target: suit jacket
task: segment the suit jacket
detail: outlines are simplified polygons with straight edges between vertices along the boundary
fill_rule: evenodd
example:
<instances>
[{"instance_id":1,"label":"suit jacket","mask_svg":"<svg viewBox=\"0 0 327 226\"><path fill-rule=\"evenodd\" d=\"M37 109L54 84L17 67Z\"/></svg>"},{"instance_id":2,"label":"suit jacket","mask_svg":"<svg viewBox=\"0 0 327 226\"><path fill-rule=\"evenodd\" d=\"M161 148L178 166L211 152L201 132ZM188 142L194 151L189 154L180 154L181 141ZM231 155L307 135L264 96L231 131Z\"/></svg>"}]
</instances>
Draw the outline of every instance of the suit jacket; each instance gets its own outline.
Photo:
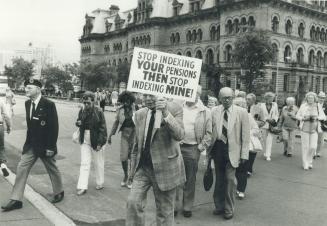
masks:
<instances>
[{"instance_id":1,"label":"suit jacket","mask_svg":"<svg viewBox=\"0 0 327 226\"><path fill-rule=\"evenodd\" d=\"M35 154L40 157L45 157L46 151L48 149L54 151L57 155L57 142L59 126L58 123L58 118L55 104L51 101L43 97L42 96L36 108L34 117L30 119L30 114L31 100L27 100L25 103L26 114L27 130L27 134L25 143L23 147L23 155L28 149L32 148Z\"/></svg>"},{"instance_id":2,"label":"suit jacket","mask_svg":"<svg viewBox=\"0 0 327 226\"><path fill-rule=\"evenodd\" d=\"M266 105L266 103L261 103L261 107L263 112L265 124L264 125L262 128L265 129L269 129L269 123L265 121L268 119L272 119L275 120L276 124L277 123L279 116L278 106L276 102L272 102L272 107L270 111L270 113L268 113Z\"/></svg>"},{"instance_id":3,"label":"suit jacket","mask_svg":"<svg viewBox=\"0 0 327 226\"><path fill-rule=\"evenodd\" d=\"M179 185L185 183L185 171L179 143L184 138L183 115L183 111L182 107L171 101L168 105L169 114L167 118L163 120L160 129L153 129L150 150L155 177L160 190L167 191L177 187ZM136 133L134 145L131 155L131 176L133 177L140 161L141 153L144 149L144 145L146 120L149 109L147 108L143 108L135 113L135 123Z\"/></svg>"},{"instance_id":4,"label":"suit jacket","mask_svg":"<svg viewBox=\"0 0 327 226\"><path fill-rule=\"evenodd\" d=\"M250 132L249 117L246 109L240 107L232 104L230 115L228 121L228 129L227 127L228 132L227 137L228 135L228 140L229 158L232 166L237 168L241 159L248 159L249 151L250 136ZM213 126L212 129L212 140L211 147L209 150L209 156L214 144L218 138L218 133L219 135L218 128L219 128L218 123L220 123L223 116L224 108L222 104L218 106L213 108L211 113Z\"/></svg>"}]
</instances>

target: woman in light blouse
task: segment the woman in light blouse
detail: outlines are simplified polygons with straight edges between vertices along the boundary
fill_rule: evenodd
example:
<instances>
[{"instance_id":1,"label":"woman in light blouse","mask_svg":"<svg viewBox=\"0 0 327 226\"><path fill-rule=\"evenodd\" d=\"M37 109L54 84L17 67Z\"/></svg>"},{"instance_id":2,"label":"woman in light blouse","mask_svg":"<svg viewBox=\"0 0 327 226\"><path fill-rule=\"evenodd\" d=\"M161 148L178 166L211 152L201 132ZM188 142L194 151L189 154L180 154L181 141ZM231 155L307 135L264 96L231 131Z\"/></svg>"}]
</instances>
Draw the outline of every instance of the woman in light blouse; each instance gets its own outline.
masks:
<instances>
[{"instance_id":1,"label":"woman in light blouse","mask_svg":"<svg viewBox=\"0 0 327 226\"><path fill-rule=\"evenodd\" d=\"M312 92L308 92L305 97L305 101L304 102L297 113L296 117L300 122L301 137L302 149L302 158L303 166L304 170L313 169L313 160L314 154L317 148L318 134L321 130L320 121L326 120L326 115L325 115L321 106L317 102L317 95Z\"/></svg>"}]
</instances>

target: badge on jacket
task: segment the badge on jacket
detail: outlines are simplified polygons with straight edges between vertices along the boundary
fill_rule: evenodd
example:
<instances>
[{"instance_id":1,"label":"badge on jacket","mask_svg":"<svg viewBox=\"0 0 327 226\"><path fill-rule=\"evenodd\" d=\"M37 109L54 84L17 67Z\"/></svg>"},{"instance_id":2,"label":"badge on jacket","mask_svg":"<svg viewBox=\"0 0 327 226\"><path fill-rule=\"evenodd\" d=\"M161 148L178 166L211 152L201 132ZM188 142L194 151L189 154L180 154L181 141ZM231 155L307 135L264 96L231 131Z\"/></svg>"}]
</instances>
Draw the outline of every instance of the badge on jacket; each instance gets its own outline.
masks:
<instances>
[{"instance_id":1,"label":"badge on jacket","mask_svg":"<svg viewBox=\"0 0 327 226\"><path fill-rule=\"evenodd\" d=\"M45 126L46 123L43 119L40 124L42 125L40 126Z\"/></svg>"}]
</instances>

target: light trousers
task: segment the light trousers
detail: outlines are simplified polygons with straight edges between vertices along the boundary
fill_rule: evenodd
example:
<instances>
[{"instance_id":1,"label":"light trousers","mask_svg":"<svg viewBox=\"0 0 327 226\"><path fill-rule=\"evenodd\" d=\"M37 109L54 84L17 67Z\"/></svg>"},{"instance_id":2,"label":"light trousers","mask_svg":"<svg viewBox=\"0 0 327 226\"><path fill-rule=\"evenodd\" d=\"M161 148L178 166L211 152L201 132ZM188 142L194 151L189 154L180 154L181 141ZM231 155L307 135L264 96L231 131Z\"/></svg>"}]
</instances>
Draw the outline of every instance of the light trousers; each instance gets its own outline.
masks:
<instances>
[{"instance_id":1,"label":"light trousers","mask_svg":"<svg viewBox=\"0 0 327 226\"><path fill-rule=\"evenodd\" d=\"M315 154L321 154L322 150L324 146L324 140L325 134L323 131L322 133L318 133L318 140L316 152Z\"/></svg>"},{"instance_id":2,"label":"light trousers","mask_svg":"<svg viewBox=\"0 0 327 226\"><path fill-rule=\"evenodd\" d=\"M88 187L88 181L90 173L91 168L92 156L94 161L95 170L96 184L100 186L103 186L104 182L104 152L105 146L102 147L100 151L96 151L91 147L90 140L90 135L89 131L85 131L84 138L84 142L81 146L81 160L80 173L77 186L77 189L87 189Z\"/></svg>"},{"instance_id":3,"label":"light trousers","mask_svg":"<svg viewBox=\"0 0 327 226\"><path fill-rule=\"evenodd\" d=\"M295 136L296 130L294 129L287 129L283 128L282 131L283 140L284 144L284 151L288 152L287 153L287 154L291 154L293 153L294 145Z\"/></svg>"},{"instance_id":4,"label":"light trousers","mask_svg":"<svg viewBox=\"0 0 327 226\"><path fill-rule=\"evenodd\" d=\"M269 157L270 159L271 155L272 144L273 138L273 134L268 131L270 130L266 129L262 129L262 132L265 145L265 157Z\"/></svg>"},{"instance_id":5,"label":"light trousers","mask_svg":"<svg viewBox=\"0 0 327 226\"><path fill-rule=\"evenodd\" d=\"M303 166L306 170L309 166L312 166L313 161L313 157L315 152L317 148L318 137L318 133L317 132L311 133L301 132L301 136L302 152L302 158Z\"/></svg>"}]
</instances>

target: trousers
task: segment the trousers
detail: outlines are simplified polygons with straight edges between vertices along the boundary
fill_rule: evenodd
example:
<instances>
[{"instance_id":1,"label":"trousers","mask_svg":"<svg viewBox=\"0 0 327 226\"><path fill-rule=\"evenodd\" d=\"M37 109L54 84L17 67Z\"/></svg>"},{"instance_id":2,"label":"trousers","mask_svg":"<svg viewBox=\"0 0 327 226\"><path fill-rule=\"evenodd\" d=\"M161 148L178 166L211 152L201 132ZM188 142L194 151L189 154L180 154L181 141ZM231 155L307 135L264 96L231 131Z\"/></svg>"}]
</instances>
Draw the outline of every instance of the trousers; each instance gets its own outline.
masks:
<instances>
[{"instance_id":1,"label":"trousers","mask_svg":"<svg viewBox=\"0 0 327 226\"><path fill-rule=\"evenodd\" d=\"M24 192L28 176L31 169L39 157L34 154L32 148L25 153L21 156L20 162L18 163L15 182L12 192L11 197L12 200L17 200L21 201L23 197ZM56 165L56 161L55 158L51 157L46 157L44 158L40 158L44 165L49 175L52 184L53 190L53 194L56 195L63 191L63 188L61 174Z\"/></svg>"},{"instance_id":2,"label":"trousers","mask_svg":"<svg viewBox=\"0 0 327 226\"><path fill-rule=\"evenodd\" d=\"M0 126L0 164L3 163L7 162L6 161L5 149L4 142L4 127L2 123Z\"/></svg>"},{"instance_id":3,"label":"trousers","mask_svg":"<svg viewBox=\"0 0 327 226\"><path fill-rule=\"evenodd\" d=\"M318 133L316 132L313 133L301 132L301 136L302 152L302 159L303 167L306 169L313 164L313 157L316 150L317 149Z\"/></svg>"},{"instance_id":4,"label":"trousers","mask_svg":"<svg viewBox=\"0 0 327 226\"><path fill-rule=\"evenodd\" d=\"M287 154L291 154L293 153L294 145L295 136L296 130L294 129L287 129L283 128L282 131L283 140L284 144L284 151L288 152L287 153Z\"/></svg>"},{"instance_id":5,"label":"trousers","mask_svg":"<svg viewBox=\"0 0 327 226\"><path fill-rule=\"evenodd\" d=\"M272 147L273 135L274 134L270 133L268 129L262 129L263 136L265 143L264 141L265 145L265 157L271 157L271 151Z\"/></svg>"}]
</instances>

